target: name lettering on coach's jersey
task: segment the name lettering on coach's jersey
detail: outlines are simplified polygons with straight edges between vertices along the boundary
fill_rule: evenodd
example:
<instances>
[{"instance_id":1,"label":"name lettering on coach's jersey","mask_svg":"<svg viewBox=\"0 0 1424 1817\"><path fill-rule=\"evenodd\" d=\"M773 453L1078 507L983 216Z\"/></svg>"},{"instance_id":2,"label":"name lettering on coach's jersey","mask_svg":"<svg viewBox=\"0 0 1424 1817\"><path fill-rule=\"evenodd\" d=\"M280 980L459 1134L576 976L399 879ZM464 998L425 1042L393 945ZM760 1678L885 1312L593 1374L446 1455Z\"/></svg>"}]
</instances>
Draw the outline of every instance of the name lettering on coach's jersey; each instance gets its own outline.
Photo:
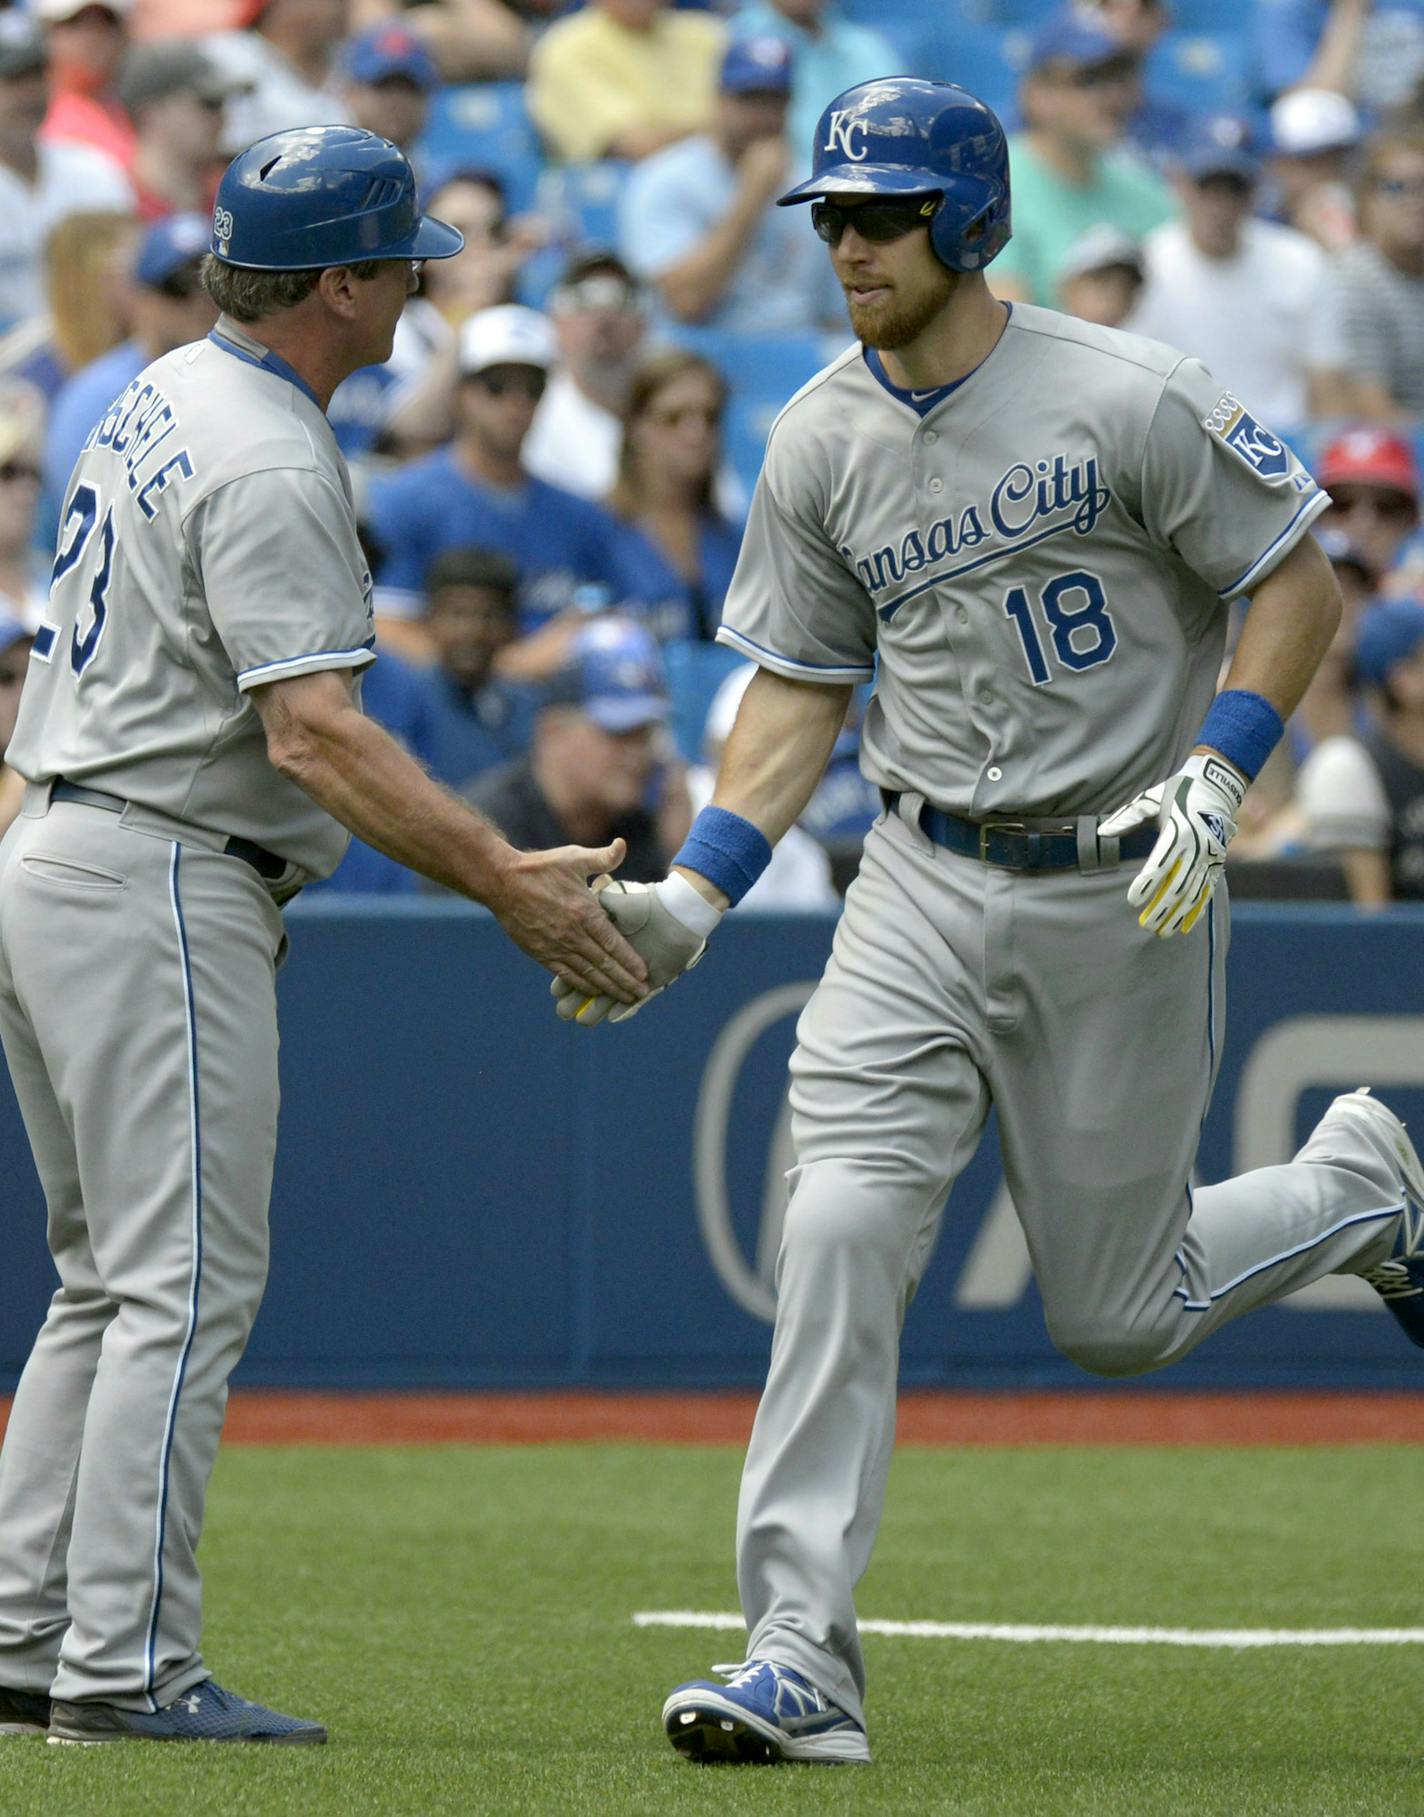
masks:
<instances>
[{"instance_id":1,"label":"name lettering on coach's jersey","mask_svg":"<svg viewBox=\"0 0 1424 1817\"><path fill-rule=\"evenodd\" d=\"M836 110L831 115L828 126L828 135L823 149L828 152L839 150L846 159L853 162L864 161L868 154L868 147L863 141L857 146L856 135L865 133L865 122L852 110Z\"/></svg>"},{"instance_id":2,"label":"name lettering on coach's jersey","mask_svg":"<svg viewBox=\"0 0 1424 1817\"><path fill-rule=\"evenodd\" d=\"M165 491L175 475L191 480L195 471L188 449L164 447L177 424L170 403L150 381L134 380L91 432L83 449L107 448L124 459L128 485L143 515L152 520L156 514L155 499Z\"/></svg>"},{"instance_id":3,"label":"name lettering on coach's jersey","mask_svg":"<svg viewBox=\"0 0 1424 1817\"><path fill-rule=\"evenodd\" d=\"M873 597L911 577L952 562L954 558L997 538L1000 545L977 558L985 562L1059 529L1089 535L1113 496L1100 478L1096 455L1072 461L1062 453L1030 462L1016 463L998 479L986 501L967 504L923 528L910 528L897 543L888 543L861 557L847 544L839 551Z\"/></svg>"}]
</instances>

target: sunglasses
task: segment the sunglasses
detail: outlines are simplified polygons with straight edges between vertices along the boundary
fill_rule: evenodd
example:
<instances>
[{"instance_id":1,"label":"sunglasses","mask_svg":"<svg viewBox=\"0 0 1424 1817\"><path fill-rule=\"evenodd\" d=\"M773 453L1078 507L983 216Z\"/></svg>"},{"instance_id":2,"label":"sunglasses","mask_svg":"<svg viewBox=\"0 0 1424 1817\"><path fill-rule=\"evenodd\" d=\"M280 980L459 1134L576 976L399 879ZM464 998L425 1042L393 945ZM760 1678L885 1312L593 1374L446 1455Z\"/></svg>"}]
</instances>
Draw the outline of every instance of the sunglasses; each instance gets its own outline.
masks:
<instances>
[{"instance_id":1,"label":"sunglasses","mask_svg":"<svg viewBox=\"0 0 1424 1817\"><path fill-rule=\"evenodd\" d=\"M933 194L847 205L829 200L814 201L811 210L812 224L818 236L829 245L837 247L847 226L852 226L862 239L874 244L885 244L901 238L930 221L942 205L942 196Z\"/></svg>"},{"instance_id":2,"label":"sunglasses","mask_svg":"<svg viewBox=\"0 0 1424 1817\"><path fill-rule=\"evenodd\" d=\"M1416 510L1414 501L1404 494L1367 491L1355 492L1342 488L1331 491L1332 510L1346 515L1361 509L1384 521L1402 523L1413 520Z\"/></svg>"},{"instance_id":3,"label":"sunglasses","mask_svg":"<svg viewBox=\"0 0 1424 1817\"><path fill-rule=\"evenodd\" d=\"M492 397L501 398L511 394L520 395L535 403L541 400L547 386L547 377L543 372L532 369L517 369L500 372L486 372L475 375L477 383Z\"/></svg>"},{"instance_id":4,"label":"sunglasses","mask_svg":"<svg viewBox=\"0 0 1424 1817\"><path fill-rule=\"evenodd\" d=\"M9 482L26 481L39 484L42 474L37 466L22 462L0 462L0 482Z\"/></svg>"},{"instance_id":5,"label":"sunglasses","mask_svg":"<svg viewBox=\"0 0 1424 1817\"><path fill-rule=\"evenodd\" d=\"M676 428L687 422L694 421L709 428L718 428L722 419L721 407L689 405L685 407L655 410L649 413L651 422L660 427Z\"/></svg>"}]
</instances>

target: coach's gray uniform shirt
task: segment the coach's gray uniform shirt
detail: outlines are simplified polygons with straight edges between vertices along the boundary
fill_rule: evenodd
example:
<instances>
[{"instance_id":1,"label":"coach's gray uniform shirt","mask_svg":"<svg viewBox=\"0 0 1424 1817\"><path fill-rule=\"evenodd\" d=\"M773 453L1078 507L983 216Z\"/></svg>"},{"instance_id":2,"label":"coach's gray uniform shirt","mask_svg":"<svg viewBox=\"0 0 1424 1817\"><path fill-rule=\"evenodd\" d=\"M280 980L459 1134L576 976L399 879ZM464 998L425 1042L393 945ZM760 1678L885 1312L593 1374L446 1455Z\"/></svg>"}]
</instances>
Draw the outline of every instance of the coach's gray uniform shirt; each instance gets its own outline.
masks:
<instances>
[{"instance_id":1,"label":"coach's gray uniform shirt","mask_svg":"<svg viewBox=\"0 0 1424 1817\"><path fill-rule=\"evenodd\" d=\"M86 442L66 492L49 618L37 641L8 762L31 782L64 776L198 826L255 840L318 878L333 871L349 834L268 759L262 722L246 694L256 685L327 668L358 670L374 658L369 574L357 537L349 475L325 415L310 392L237 325L222 317L212 338L170 352L145 369L113 405Z\"/></svg>"},{"instance_id":2,"label":"coach's gray uniform shirt","mask_svg":"<svg viewBox=\"0 0 1424 1817\"><path fill-rule=\"evenodd\" d=\"M1196 363L1167 347L1030 306L1016 305L1000 341L982 364L924 419L890 394L852 348L793 397L775 424L718 638L788 678L859 682L879 673L863 734L863 767L870 780L969 816L1108 812L1173 771L1189 748L1216 687L1227 625L1221 603L1251 590L1329 502L1291 452Z\"/></svg>"}]
</instances>

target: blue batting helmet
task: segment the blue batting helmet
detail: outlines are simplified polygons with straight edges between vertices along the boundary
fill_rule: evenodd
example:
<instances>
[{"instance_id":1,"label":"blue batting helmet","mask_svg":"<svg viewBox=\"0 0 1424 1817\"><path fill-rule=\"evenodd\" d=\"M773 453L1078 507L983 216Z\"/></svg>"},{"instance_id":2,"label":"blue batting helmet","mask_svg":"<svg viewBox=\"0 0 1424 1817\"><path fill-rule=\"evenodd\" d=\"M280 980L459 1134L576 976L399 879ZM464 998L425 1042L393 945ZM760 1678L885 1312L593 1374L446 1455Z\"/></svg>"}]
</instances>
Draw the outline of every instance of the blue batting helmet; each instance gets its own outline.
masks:
<instances>
[{"instance_id":1,"label":"blue batting helmet","mask_svg":"<svg viewBox=\"0 0 1424 1817\"><path fill-rule=\"evenodd\" d=\"M968 92L950 83L900 76L873 80L848 89L829 104L818 122L812 176L779 198L781 206L838 195L877 196L938 193L942 202L930 221L930 242L941 263L955 271L984 268L1004 247L1011 235L1008 153L1004 131L993 110Z\"/></svg>"},{"instance_id":2,"label":"blue batting helmet","mask_svg":"<svg viewBox=\"0 0 1424 1817\"><path fill-rule=\"evenodd\" d=\"M414 172L397 146L372 132L339 124L285 130L260 139L231 161L220 183L214 211L211 251L219 260L239 266L272 271L322 268L364 261L445 258L460 251L465 241L457 230L419 211Z\"/></svg>"}]
</instances>

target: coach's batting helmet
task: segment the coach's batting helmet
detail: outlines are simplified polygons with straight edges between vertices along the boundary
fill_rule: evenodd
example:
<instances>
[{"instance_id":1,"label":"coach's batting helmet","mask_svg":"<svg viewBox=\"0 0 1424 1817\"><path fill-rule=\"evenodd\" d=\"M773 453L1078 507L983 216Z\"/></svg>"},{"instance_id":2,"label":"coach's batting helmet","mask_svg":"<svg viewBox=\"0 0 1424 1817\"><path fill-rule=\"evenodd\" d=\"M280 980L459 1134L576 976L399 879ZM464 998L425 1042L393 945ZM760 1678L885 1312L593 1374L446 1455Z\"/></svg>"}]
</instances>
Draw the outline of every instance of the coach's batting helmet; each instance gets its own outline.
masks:
<instances>
[{"instance_id":1,"label":"coach's batting helmet","mask_svg":"<svg viewBox=\"0 0 1424 1817\"><path fill-rule=\"evenodd\" d=\"M221 180L215 205L211 251L220 261L270 271L313 269L378 260L445 258L462 250L463 236L449 225L419 213L414 172L396 145L372 132L338 124L285 130L260 139L231 162Z\"/></svg>"},{"instance_id":2,"label":"coach's batting helmet","mask_svg":"<svg viewBox=\"0 0 1424 1817\"><path fill-rule=\"evenodd\" d=\"M812 176L779 198L781 206L836 195L882 196L938 193L942 203L930 221L931 245L941 262L954 271L984 268L1006 245L1011 234L1008 155L1004 129L991 109L968 92L950 83L900 76L869 81L848 89L829 104L818 122Z\"/></svg>"}]
</instances>

